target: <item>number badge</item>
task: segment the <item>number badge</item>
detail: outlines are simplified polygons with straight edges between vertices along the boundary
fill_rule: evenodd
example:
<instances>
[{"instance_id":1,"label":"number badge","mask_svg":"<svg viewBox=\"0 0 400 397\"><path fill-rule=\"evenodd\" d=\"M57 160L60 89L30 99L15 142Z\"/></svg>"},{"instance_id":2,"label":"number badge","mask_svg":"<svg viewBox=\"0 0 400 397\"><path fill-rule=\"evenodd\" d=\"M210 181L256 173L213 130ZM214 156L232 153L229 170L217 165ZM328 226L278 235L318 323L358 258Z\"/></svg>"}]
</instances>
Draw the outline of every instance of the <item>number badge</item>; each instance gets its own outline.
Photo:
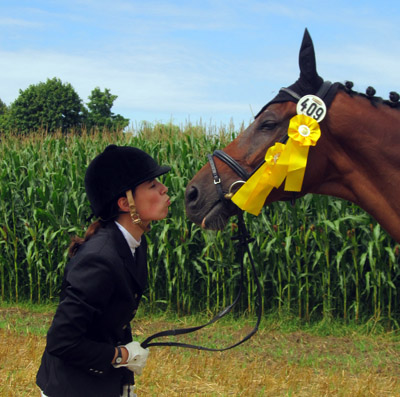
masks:
<instances>
[{"instance_id":1,"label":"number badge","mask_svg":"<svg viewBox=\"0 0 400 397\"><path fill-rule=\"evenodd\" d=\"M296 108L297 114L304 114L315 119L316 121L321 122L325 118L327 111L324 101L320 98L314 95L306 95L301 98L298 103Z\"/></svg>"}]
</instances>

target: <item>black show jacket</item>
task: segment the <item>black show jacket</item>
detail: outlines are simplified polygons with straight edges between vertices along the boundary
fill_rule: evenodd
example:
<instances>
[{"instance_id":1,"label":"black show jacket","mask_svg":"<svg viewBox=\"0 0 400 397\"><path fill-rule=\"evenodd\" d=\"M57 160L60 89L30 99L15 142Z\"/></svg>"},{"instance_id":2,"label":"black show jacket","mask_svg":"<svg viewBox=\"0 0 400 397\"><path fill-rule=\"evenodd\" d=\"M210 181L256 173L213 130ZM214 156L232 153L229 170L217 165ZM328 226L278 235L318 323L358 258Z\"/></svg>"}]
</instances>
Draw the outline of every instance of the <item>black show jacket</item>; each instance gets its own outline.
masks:
<instances>
[{"instance_id":1,"label":"black show jacket","mask_svg":"<svg viewBox=\"0 0 400 397\"><path fill-rule=\"evenodd\" d=\"M100 229L95 235L81 246L75 256L66 265L59 304L47 336L47 343L37 377L37 385L49 397L120 397L122 384L133 383L133 373L125 368L115 369L111 364L116 346L126 344L132 341L130 322L135 314L147 282L147 264L146 255L147 245L144 235L141 243L133 255L123 235L114 222L109 222L105 227Z\"/></svg>"}]
</instances>

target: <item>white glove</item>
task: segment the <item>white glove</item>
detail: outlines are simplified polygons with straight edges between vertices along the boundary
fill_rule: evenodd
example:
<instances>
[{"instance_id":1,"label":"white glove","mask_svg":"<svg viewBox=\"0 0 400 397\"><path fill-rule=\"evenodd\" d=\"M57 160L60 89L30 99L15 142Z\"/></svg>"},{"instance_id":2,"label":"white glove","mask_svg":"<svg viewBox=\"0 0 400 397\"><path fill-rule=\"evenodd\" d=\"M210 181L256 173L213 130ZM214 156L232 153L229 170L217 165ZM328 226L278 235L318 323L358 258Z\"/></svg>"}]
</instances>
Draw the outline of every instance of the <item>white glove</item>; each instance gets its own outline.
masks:
<instances>
[{"instance_id":1,"label":"white glove","mask_svg":"<svg viewBox=\"0 0 400 397\"><path fill-rule=\"evenodd\" d=\"M123 387L123 391L121 395L121 397L137 397L137 394L134 393L134 390L135 386L133 385L124 385Z\"/></svg>"},{"instance_id":2,"label":"white glove","mask_svg":"<svg viewBox=\"0 0 400 397\"><path fill-rule=\"evenodd\" d=\"M124 346L127 350L129 354L128 358L127 363L123 364L115 365L115 367L125 367L137 375L141 375L149 354L149 350L141 347L139 342L131 342Z\"/></svg>"}]
</instances>

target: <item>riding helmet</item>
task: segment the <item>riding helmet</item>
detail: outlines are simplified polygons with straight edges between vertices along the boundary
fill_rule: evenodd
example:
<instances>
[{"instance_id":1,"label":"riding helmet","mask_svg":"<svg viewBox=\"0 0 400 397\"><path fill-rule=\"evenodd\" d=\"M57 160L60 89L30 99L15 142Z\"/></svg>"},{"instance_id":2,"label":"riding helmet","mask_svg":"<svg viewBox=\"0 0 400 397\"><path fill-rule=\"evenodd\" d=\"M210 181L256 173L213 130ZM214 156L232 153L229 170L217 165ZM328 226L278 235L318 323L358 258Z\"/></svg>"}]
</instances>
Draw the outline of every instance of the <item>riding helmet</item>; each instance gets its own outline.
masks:
<instances>
[{"instance_id":1,"label":"riding helmet","mask_svg":"<svg viewBox=\"0 0 400 397\"><path fill-rule=\"evenodd\" d=\"M85 176L85 189L94 215L104 219L108 218L110 206L114 200L124 195L126 191L130 189L133 191L140 184L146 181L154 179L170 170L170 166L161 166L147 153L135 147L126 146L108 145L104 151L92 160L87 169Z\"/></svg>"}]
</instances>

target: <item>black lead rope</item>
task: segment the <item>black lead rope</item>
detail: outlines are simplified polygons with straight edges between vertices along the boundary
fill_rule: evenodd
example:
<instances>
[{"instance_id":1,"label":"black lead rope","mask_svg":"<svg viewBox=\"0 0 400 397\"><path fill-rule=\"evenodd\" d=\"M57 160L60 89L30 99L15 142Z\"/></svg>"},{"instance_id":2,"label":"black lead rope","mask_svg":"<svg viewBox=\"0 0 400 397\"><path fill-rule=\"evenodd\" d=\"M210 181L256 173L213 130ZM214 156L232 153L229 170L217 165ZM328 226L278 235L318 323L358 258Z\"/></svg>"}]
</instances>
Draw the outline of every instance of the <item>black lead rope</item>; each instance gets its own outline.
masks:
<instances>
[{"instance_id":1,"label":"black lead rope","mask_svg":"<svg viewBox=\"0 0 400 397\"><path fill-rule=\"evenodd\" d=\"M224 351L235 347L243 343L252 337L257 331L261 321L262 311L262 307L261 288L251 253L248 244L254 240L249 235L245 226L242 212L238 216L238 235L233 237L232 240L238 240L241 268L240 285L238 294L233 302L205 324L193 327L169 330L164 331L154 334L146 339L141 345L144 348L155 346L171 346L188 348L209 351ZM151 342L153 339L168 336L174 336L186 334L194 332L214 323L229 313L239 300L243 289L244 281L244 258L245 252L247 252L256 284L257 288L258 303L257 314L257 322L251 332L238 342L227 347L221 348L211 348L203 346L195 345L179 342Z\"/></svg>"}]
</instances>

